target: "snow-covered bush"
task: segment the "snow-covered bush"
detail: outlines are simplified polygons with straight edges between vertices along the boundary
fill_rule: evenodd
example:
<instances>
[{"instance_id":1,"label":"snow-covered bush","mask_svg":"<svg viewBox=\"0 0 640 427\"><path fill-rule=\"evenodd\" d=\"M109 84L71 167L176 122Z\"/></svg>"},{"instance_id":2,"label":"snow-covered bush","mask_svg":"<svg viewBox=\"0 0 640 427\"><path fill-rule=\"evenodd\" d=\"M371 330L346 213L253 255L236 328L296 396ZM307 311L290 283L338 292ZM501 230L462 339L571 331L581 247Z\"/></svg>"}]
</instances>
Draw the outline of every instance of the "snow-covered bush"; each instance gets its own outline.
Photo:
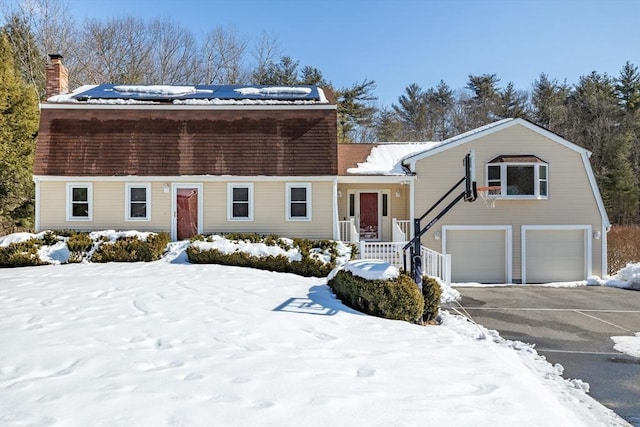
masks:
<instances>
[{"instance_id":1,"label":"snow-covered bush","mask_svg":"<svg viewBox=\"0 0 640 427\"><path fill-rule=\"evenodd\" d=\"M26 241L9 243L8 245L0 247L0 267L16 267L42 265L43 261L39 258L38 249L43 244L41 240L32 238Z\"/></svg>"},{"instance_id":2,"label":"snow-covered bush","mask_svg":"<svg viewBox=\"0 0 640 427\"><path fill-rule=\"evenodd\" d=\"M93 253L91 257L91 262L148 262L160 259L165 251L171 237L166 233L162 232L160 233L150 233L144 237L136 235L118 237L115 241L103 242Z\"/></svg>"},{"instance_id":3,"label":"snow-covered bush","mask_svg":"<svg viewBox=\"0 0 640 427\"><path fill-rule=\"evenodd\" d=\"M357 276L346 270L338 270L328 283L336 295L345 305L367 314L383 318L413 322L421 320L425 305L423 297L414 281L407 274L401 274L394 278L383 280L370 280Z\"/></svg>"},{"instance_id":4,"label":"snow-covered bush","mask_svg":"<svg viewBox=\"0 0 640 427\"><path fill-rule=\"evenodd\" d=\"M316 241L305 239L290 239L272 235L262 236L257 234L239 233L232 233L224 235L196 236L187 249L187 255L190 262L195 263L207 263L248 267L272 271L292 273L308 277L325 277L335 267L348 261L351 256L350 247L339 242L326 240Z\"/></svg>"}]
</instances>

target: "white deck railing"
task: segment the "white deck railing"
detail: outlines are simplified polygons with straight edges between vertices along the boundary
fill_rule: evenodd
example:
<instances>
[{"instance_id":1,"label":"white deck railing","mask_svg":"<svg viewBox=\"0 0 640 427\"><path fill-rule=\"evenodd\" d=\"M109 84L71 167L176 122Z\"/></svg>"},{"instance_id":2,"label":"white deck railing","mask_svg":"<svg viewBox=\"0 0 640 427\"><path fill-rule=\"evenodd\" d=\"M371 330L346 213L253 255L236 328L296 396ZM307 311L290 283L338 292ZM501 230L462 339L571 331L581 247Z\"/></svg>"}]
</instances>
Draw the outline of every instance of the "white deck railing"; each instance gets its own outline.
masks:
<instances>
[{"instance_id":1,"label":"white deck railing","mask_svg":"<svg viewBox=\"0 0 640 427\"><path fill-rule=\"evenodd\" d=\"M411 220L399 220L393 217L392 222L392 235L393 233L392 240L395 241L408 241L411 236Z\"/></svg>"},{"instance_id":2,"label":"white deck railing","mask_svg":"<svg viewBox=\"0 0 640 427\"><path fill-rule=\"evenodd\" d=\"M403 248L407 242L373 242L359 241L358 246L359 253L358 256L361 259L379 259L385 261L402 270L405 266L403 258ZM451 255L447 254L443 254L425 247L421 245L422 269L422 274L437 277L448 285L451 283ZM407 259L406 267L409 268L411 260ZM409 251L405 254L409 257Z\"/></svg>"},{"instance_id":3,"label":"white deck railing","mask_svg":"<svg viewBox=\"0 0 640 427\"><path fill-rule=\"evenodd\" d=\"M444 282L449 286L451 283L451 254L443 254L425 247L421 245L422 269L423 274L440 278Z\"/></svg>"},{"instance_id":4,"label":"white deck railing","mask_svg":"<svg viewBox=\"0 0 640 427\"><path fill-rule=\"evenodd\" d=\"M400 269L404 267L403 258L403 251L402 249L406 242L371 242L359 241L359 259L377 259L385 261L392 265L393 265Z\"/></svg>"},{"instance_id":5,"label":"white deck railing","mask_svg":"<svg viewBox=\"0 0 640 427\"><path fill-rule=\"evenodd\" d=\"M339 221L340 236L340 240L344 242L359 242L359 234L353 219L343 220Z\"/></svg>"}]
</instances>

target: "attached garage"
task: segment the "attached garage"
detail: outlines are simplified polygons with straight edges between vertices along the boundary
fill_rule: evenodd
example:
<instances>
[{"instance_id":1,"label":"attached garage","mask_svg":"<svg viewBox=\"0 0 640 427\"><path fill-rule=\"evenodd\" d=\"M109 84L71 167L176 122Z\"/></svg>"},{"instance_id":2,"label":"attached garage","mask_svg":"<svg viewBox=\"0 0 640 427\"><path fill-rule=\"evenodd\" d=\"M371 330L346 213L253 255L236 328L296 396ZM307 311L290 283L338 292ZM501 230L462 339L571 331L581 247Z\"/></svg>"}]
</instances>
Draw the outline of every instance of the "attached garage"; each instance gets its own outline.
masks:
<instances>
[{"instance_id":1,"label":"attached garage","mask_svg":"<svg viewBox=\"0 0 640 427\"><path fill-rule=\"evenodd\" d=\"M511 226L443 226L442 245L443 252L451 255L452 270L451 277L452 282L511 283L511 243L512 237Z\"/></svg>"},{"instance_id":2,"label":"attached garage","mask_svg":"<svg viewBox=\"0 0 640 427\"><path fill-rule=\"evenodd\" d=\"M522 226L522 282L531 284L540 283L576 281L584 280L591 275L590 267L591 263L591 226Z\"/></svg>"}]
</instances>

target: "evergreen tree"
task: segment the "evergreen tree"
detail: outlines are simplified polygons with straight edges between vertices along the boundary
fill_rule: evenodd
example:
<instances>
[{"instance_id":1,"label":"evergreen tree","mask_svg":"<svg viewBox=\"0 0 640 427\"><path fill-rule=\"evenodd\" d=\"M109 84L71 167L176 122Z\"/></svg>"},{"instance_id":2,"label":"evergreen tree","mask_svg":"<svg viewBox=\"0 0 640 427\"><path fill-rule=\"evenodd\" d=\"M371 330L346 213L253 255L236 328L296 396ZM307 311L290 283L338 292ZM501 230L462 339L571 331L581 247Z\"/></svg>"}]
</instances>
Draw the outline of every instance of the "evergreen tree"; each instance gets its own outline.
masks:
<instances>
[{"instance_id":1,"label":"evergreen tree","mask_svg":"<svg viewBox=\"0 0 640 427\"><path fill-rule=\"evenodd\" d=\"M32 180L32 172L35 143L35 137L38 127L38 101L34 87L26 84L22 78L19 69L14 60L15 54L12 49L5 31L0 31L0 216L0 231L11 233L18 227L30 227L33 223L33 206L34 188Z\"/></svg>"},{"instance_id":2,"label":"evergreen tree","mask_svg":"<svg viewBox=\"0 0 640 427\"><path fill-rule=\"evenodd\" d=\"M496 113L499 119L508 118L529 118L528 103L528 93L523 91L519 91L514 88L513 82L509 82L505 88L498 94L498 104L496 109Z\"/></svg>"},{"instance_id":3,"label":"evergreen tree","mask_svg":"<svg viewBox=\"0 0 640 427\"><path fill-rule=\"evenodd\" d=\"M426 140L427 130L428 126L427 119L427 95L418 84L414 83L405 88L405 93L398 98L399 105L392 104L392 108L403 125L405 132L405 139L408 141L422 141Z\"/></svg>"},{"instance_id":4,"label":"evergreen tree","mask_svg":"<svg viewBox=\"0 0 640 427\"><path fill-rule=\"evenodd\" d=\"M375 87L375 81L364 79L361 83L355 83L349 87L340 89L336 91L337 103L338 127L338 142L364 142L358 140L357 135L367 134L367 132L362 132L362 128L373 128L376 109L372 103L377 99L373 94Z\"/></svg>"},{"instance_id":5,"label":"evergreen tree","mask_svg":"<svg viewBox=\"0 0 640 427\"><path fill-rule=\"evenodd\" d=\"M638 184L638 177L634 173L630 163L629 156L632 138L631 134L626 134L620 135L609 143L613 146L606 152L610 157L606 162L609 166L601 180L601 184L604 203L612 224L629 224L637 222L640 204L640 187Z\"/></svg>"},{"instance_id":6,"label":"evergreen tree","mask_svg":"<svg viewBox=\"0 0 640 427\"><path fill-rule=\"evenodd\" d=\"M469 75L469 80L465 88L470 90L472 94L471 98L465 102L468 130L474 128L490 123L499 119L497 112L500 97L497 85L500 80L496 74L484 74L479 76Z\"/></svg>"},{"instance_id":7,"label":"evergreen tree","mask_svg":"<svg viewBox=\"0 0 640 427\"><path fill-rule=\"evenodd\" d=\"M532 105L533 107L532 118L535 122L544 127L561 135L567 135L567 102L570 92L569 86L566 83L560 84L556 79L550 80L546 74L542 73L537 80L533 82Z\"/></svg>"},{"instance_id":8,"label":"evergreen tree","mask_svg":"<svg viewBox=\"0 0 640 427\"><path fill-rule=\"evenodd\" d=\"M452 117L455 101L453 91L442 79L436 87L430 100L429 101L430 109L434 111L435 121L435 131L432 139L437 141L444 140L454 135L452 128Z\"/></svg>"},{"instance_id":9,"label":"evergreen tree","mask_svg":"<svg viewBox=\"0 0 640 427\"><path fill-rule=\"evenodd\" d=\"M637 66L627 62L621 71L619 76L616 80L616 94L623 112L622 127L629 141L628 158L635 180L636 187L640 189L640 73ZM635 221L640 221L640 211L636 210L636 217Z\"/></svg>"},{"instance_id":10,"label":"evergreen tree","mask_svg":"<svg viewBox=\"0 0 640 427\"><path fill-rule=\"evenodd\" d=\"M390 142L400 141L404 139L403 123L398 118L397 114L392 110L385 108L379 110L375 116L375 141Z\"/></svg>"}]
</instances>

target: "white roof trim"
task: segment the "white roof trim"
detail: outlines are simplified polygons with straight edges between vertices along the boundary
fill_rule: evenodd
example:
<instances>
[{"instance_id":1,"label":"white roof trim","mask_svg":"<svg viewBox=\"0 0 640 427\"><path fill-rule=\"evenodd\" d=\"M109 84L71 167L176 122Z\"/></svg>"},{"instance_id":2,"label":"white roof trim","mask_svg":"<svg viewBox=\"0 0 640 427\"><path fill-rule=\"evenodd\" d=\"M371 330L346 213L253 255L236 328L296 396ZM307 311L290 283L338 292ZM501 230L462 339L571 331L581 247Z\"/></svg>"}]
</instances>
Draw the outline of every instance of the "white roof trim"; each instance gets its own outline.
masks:
<instances>
[{"instance_id":1,"label":"white roof trim","mask_svg":"<svg viewBox=\"0 0 640 427\"><path fill-rule=\"evenodd\" d=\"M432 156L443 151L456 147L516 125L521 125L554 141L570 149L579 153L586 152L588 157L592 154L589 151L577 145L570 142L556 134L521 118L514 119L504 119L453 137L430 149L428 149L423 152L407 158L403 163L406 165L410 165L421 159Z\"/></svg>"},{"instance_id":2,"label":"white roof trim","mask_svg":"<svg viewBox=\"0 0 640 427\"><path fill-rule=\"evenodd\" d=\"M338 178L338 183L341 184L347 183L354 184L362 183L369 184L386 184L384 183L393 184L407 184L411 181L415 181L416 177L415 175L340 175Z\"/></svg>"},{"instance_id":3,"label":"white roof trim","mask_svg":"<svg viewBox=\"0 0 640 427\"><path fill-rule=\"evenodd\" d=\"M94 176L88 175L82 176L36 175L32 178L37 181L76 181L80 180L88 182L103 182L107 181L114 182L160 182L165 183L200 182L204 183L209 182L286 182L332 181L336 179L335 175L323 176L246 176L224 175L198 175L164 176Z\"/></svg>"},{"instance_id":4,"label":"white roof trim","mask_svg":"<svg viewBox=\"0 0 640 427\"><path fill-rule=\"evenodd\" d=\"M252 105L226 104L222 105L212 104L97 104L75 103L70 104L58 103L40 103L40 109L87 109L122 110L126 109L139 110L299 110L303 109L308 110L336 110L338 105L332 104L256 104Z\"/></svg>"}]
</instances>

